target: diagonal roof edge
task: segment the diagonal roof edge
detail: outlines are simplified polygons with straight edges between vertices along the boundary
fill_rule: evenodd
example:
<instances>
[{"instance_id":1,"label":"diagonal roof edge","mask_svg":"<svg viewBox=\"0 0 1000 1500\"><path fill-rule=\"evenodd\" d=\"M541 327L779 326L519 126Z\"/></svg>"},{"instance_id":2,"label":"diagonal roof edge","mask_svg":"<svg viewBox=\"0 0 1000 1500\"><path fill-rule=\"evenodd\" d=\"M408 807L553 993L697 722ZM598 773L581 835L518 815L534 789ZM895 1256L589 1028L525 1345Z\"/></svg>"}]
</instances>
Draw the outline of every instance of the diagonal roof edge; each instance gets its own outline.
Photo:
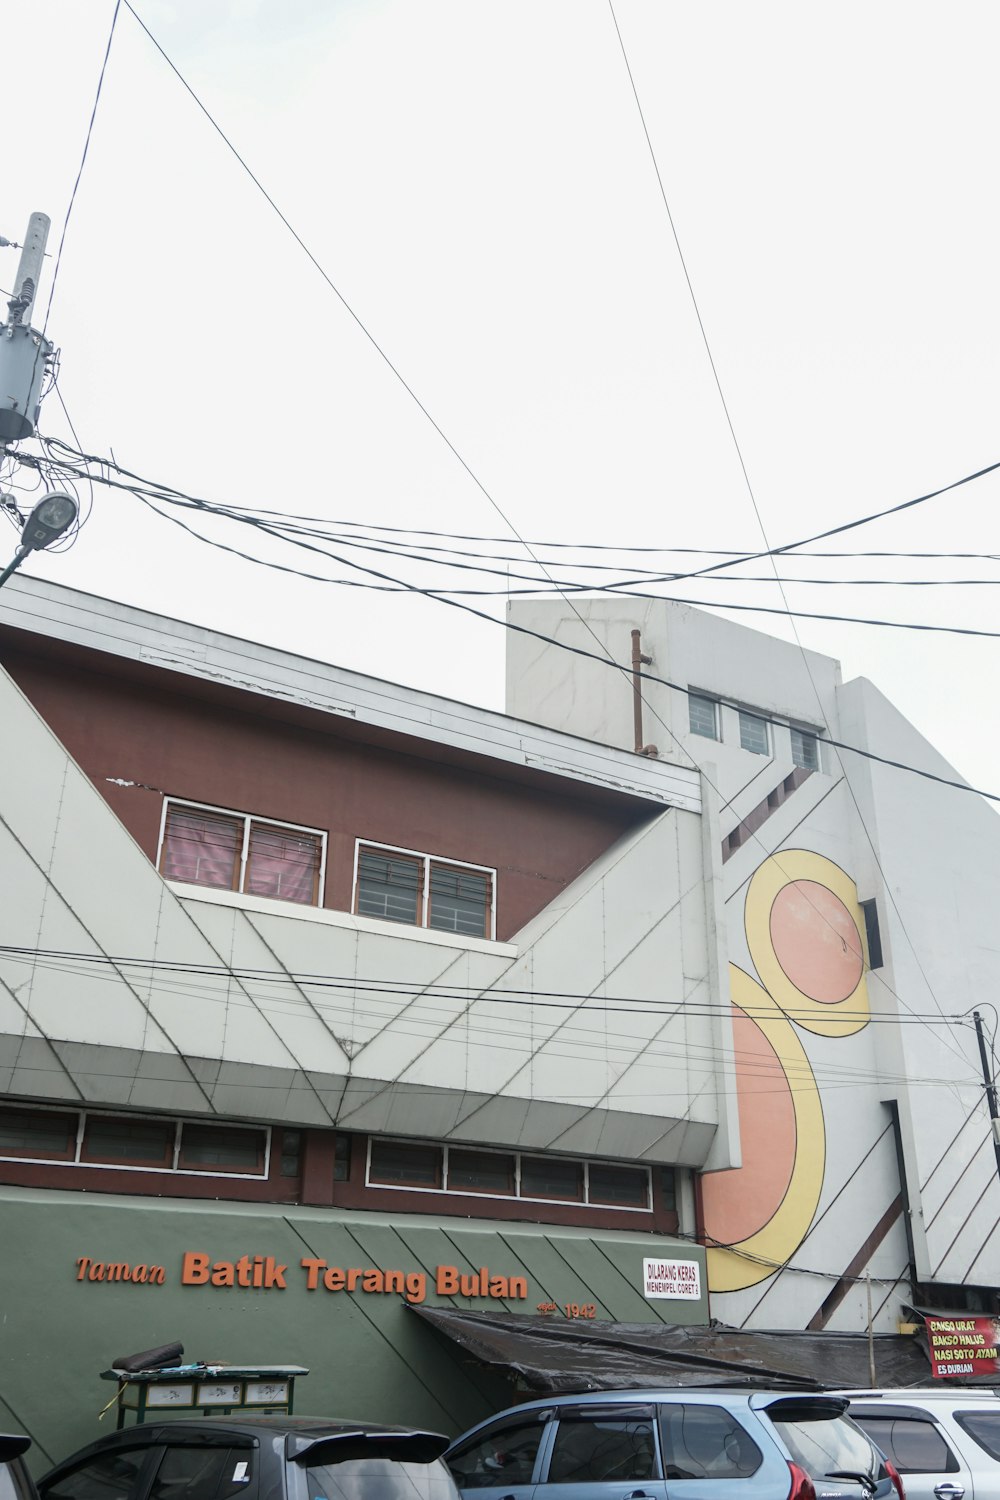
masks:
<instances>
[{"instance_id":1,"label":"diagonal roof edge","mask_svg":"<svg viewBox=\"0 0 1000 1500\"><path fill-rule=\"evenodd\" d=\"M278 649L156 614L25 575L18 575L0 595L0 628L19 631L131 661L379 729L658 804L694 812L701 812L701 780L697 770L599 743Z\"/></svg>"}]
</instances>

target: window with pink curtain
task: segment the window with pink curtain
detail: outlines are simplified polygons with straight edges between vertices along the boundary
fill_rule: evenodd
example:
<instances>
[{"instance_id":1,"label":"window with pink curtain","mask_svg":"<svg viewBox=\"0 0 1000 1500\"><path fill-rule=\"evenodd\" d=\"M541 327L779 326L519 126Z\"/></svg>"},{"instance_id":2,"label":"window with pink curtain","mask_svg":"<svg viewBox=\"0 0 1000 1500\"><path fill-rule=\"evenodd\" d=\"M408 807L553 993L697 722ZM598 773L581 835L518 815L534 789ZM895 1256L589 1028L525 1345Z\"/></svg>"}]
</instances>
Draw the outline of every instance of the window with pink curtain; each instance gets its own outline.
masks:
<instances>
[{"instance_id":1,"label":"window with pink curtain","mask_svg":"<svg viewBox=\"0 0 1000 1500\"><path fill-rule=\"evenodd\" d=\"M162 874L169 879L230 890L238 888L244 828L244 819L171 804L168 812L161 863Z\"/></svg>"},{"instance_id":2,"label":"window with pink curtain","mask_svg":"<svg viewBox=\"0 0 1000 1500\"><path fill-rule=\"evenodd\" d=\"M245 890L252 894L308 904L317 902L321 849L319 836L292 829L252 822L245 880Z\"/></svg>"},{"instance_id":3,"label":"window with pink curtain","mask_svg":"<svg viewBox=\"0 0 1000 1500\"><path fill-rule=\"evenodd\" d=\"M162 874L168 879L306 904L319 904L323 842L321 834L266 822L241 814L228 814L172 802L168 806L160 866ZM246 831L246 864L242 864Z\"/></svg>"}]
</instances>

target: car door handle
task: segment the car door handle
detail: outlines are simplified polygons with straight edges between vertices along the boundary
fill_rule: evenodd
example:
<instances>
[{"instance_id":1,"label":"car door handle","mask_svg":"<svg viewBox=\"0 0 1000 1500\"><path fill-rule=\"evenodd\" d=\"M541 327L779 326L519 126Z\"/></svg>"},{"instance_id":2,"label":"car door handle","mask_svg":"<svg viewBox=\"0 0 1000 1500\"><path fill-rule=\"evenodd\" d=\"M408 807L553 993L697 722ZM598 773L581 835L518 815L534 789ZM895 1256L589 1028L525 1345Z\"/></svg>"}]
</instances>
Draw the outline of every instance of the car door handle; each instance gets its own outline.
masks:
<instances>
[{"instance_id":1,"label":"car door handle","mask_svg":"<svg viewBox=\"0 0 1000 1500\"><path fill-rule=\"evenodd\" d=\"M621 1500L651 1500L651 1497L643 1489L636 1489L623 1496ZM958 1496L955 1500L959 1500Z\"/></svg>"},{"instance_id":2,"label":"car door handle","mask_svg":"<svg viewBox=\"0 0 1000 1500\"><path fill-rule=\"evenodd\" d=\"M965 1493L965 1487L960 1485L949 1482L943 1482L935 1487L934 1494L938 1500L963 1500Z\"/></svg>"}]
</instances>

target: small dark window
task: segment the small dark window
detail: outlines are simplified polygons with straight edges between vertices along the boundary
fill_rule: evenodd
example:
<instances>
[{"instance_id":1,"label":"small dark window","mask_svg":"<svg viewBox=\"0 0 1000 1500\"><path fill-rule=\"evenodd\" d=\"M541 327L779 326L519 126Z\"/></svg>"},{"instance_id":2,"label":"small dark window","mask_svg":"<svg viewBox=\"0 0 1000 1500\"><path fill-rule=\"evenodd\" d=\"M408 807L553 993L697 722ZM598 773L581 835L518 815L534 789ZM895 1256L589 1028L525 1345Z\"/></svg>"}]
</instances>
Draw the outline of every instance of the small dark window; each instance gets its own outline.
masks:
<instances>
[{"instance_id":1,"label":"small dark window","mask_svg":"<svg viewBox=\"0 0 1000 1500\"><path fill-rule=\"evenodd\" d=\"M369 1181L373 1183L428 1188L441 1188L443 1153L440 1147L413 1143L372 1139Z\"/></svg>"},{"instance_id":2,"label":"small dark window","mask_svg":"<svg viewBox=\"0 0 1000 1500\"><path fill-rule=\"evenodd\" d=\"M520 1196L524 1198L582 1201L583 1196L583 1163L557 1158L521 1157Z\"/></svg>"},{"instance_id":3,"label":"small dark window","mask_svg":"<svg viewBox=\"0 0 1000 1500\"><path fill-rule=\"evenodd\" d=\"M864 917L870 968L875 969L883 966L883 960L877 904L875 898L861 903L861 907Z\"/></svg>"},{"instance_id":4,"label":"small dark window","mask_svg":"<svg viewBox=\"0 0 1000 1500\"><path fill-rule=\"evenodd\" d=\"M428 914L428 926L434 929L454 932L461 935L489 938L491 930L492 881L487 873L432 861L430 867L430 896Z\"/></svg>"},{"instance_id":5,"label":"small dark window","mask_svg":"<svg viewBox=\"0 0 1000 1500\"><path fill-rule=\"evenodd\" d=\"M78 1119L76 1114L52 1112L3 1109L0 1113L0 1156L7 1156L63 1160L72 1159L75 1154Z\"/></svg>"},{"instance_id":6,"label":"small dark window","mask_svg":"<svg viewBox=\"0 0 1000 1500\"><path fill-rule=\"evenodd\" d=\"M448 1158L448 1189L454 1191L475 1192L500 1196L512 1196L515 1188L515 1156L501 1153L450 1148Z\"/></svg>"},{"instance_id":7,"label":"small dark window","mask_svg":"<svg viewBox=\"0 0 1000 1500\"><path fill-rule=\"evenodd\" d=\"M667 1210L674 1211L677 1207L677 1192L676 1171L674 1167L662 1167L661 1172L661 1186L664 1206Z\"/></svg>"},{"instance_id":8,"label":"small dark window","mask_svg":"<svg viewBox=\"0 0 1000 1500\"><path fill-rule=\"evenodd\" d=\"M491 1429L485 1436L480 1435L468 1446L449 1456L448 1466L460 1490L531 1484L536 1460L545 1426L543 1420L536 1419L500 1425Z\"/></svg>"},{"instance_id":9,"label":"small dark window","mask_svg":"<svg viewBox=\"0 0 1000 1500\"><path fill-rule=\"evenodd\" d=\"M334 1162L333 1179L340 1182L348 1180L350 1175L351 1155L351 1135L339 1133L335 1135L334 1146Z\"/></svg>"},{"instance_id":10,"label":"small dark window","mask_svg":"<svg viewBox=\"0 0 1000 1500\"><path fill-rule=\"evenodd\" d=\"M178 1165L180 1169L217 1173L233 1173L261 1175L264 1169L266 1132L262 1130L194 1124L184 1124Z\"/></svg>"},{"instance_id":11,"label":"small dark window","mask_svg":"<svg viewBox=\"0 0 1000 1500\"><path fill-rule=\"evenodd\" d=\"M666 1479L722 1481L745 1478L756 1472L762 1461L761 1451L736 1419L722 1407L689 1403L663 1404L660 1411L660 1424Z\"/></svg>"},{"instance_id":12,"label":"small dark window","mask_svg":"<svg viewBox=\"0 0 1000 1500\"><path fill-rule=\"evenodd\" d=\"M876 1416L856 1416L852 1410L851 1415L891 1461L901 1474L956 1472L959 1467L958 1462L935 1423L929 1419Z\"/></svg>"},{"instance_id":13,"label":"small dark window","mask_svg":"<svg viewBox=\"0 0 1000 1500\"><path fill-rule=\"evenodd\" d=\"M604 1412L591 1418L582 1410L567 1421L561 1414L549 1465L548 1480L550 1484L628 1483L659 1478L659 1471L652 1417L613 1417Z\"/></svg>"},{"instance_id":14,"label":"small dark window","mask_svg":"<svg viewBox=\"0 0 1000 1500\"><path fill-rule=\"evenodd\" d=\"M119 1118L101 1118L87 1117L81 1152L81 1160L97 1163L165 1168L172 1167L176 1129L174 1122L132 1120Z\"/></svg>"},{"instance_id":15,"label":"small dark window","mask_svg":"<svg viewBox=\"0 0 1000 1500\"><path fill-rule=\"evenodd\" d=\"M649 1208L649 1177L646 1169L623 1167L592 1163L588 1169L588 1199L590 1203L645 1209Z\"/></svg>"},{"instance_id":16,"label":"small dark window","mask_svg":"<svg viewBox=\"0 0 1000 1500\"><path fill-rule=\"evenodd\" d=\"M294 1178L300 1176L301 1166L301 1150L302 1136L299 1130L284 1130L281 1136L281 1149L280 1172L281 1177Z\"/></svg>"}]
</instances>

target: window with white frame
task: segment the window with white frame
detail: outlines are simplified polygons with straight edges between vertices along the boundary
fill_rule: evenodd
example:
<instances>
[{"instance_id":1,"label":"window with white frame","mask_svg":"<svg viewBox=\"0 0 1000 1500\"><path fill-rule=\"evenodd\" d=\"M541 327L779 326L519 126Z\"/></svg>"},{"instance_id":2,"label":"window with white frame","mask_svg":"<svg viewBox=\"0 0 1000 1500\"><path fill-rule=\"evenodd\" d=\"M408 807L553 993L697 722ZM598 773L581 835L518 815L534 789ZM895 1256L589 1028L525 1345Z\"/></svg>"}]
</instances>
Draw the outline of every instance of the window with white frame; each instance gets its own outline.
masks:
<instances>
[{"instance_id":1,"label":"window with white frame","mask_svg":"<svg viewBox=\"0 0 1000 1500\"><path fill-rule=\"evenodd\" d=\"M815 733L792 726L790 732L792 758L794 766L813 771L819 770L819 754L818 739Z\"/></svg>"},{"instance_id":2,"label":"window with white frame","mask_svg":"<svg viewBox=\"0 0 1000 1500\"><path fill-rule=\"evenodd\" d=\"M526 1201L584 1205L622 1210L651 1211L650 1168L484 1148L435 1144L375 1136L370 1138L366 1178L366 1186L399 1190L444 1193Z\"/></svg>"},{"instance_id":3,"label":"window with white frame","mask_svg":"<svg viewBox=\"0 0 1000 1500\"><path fill-rule=\"evenodd\" d=\"M769 754L769 746L767 722L764 718L745 710L739 710L740 747L755 754L765 755Z\"/></svg>"},{"instance_id":4,"label":"window with white frame","mask_svg":"<svg viewBox=\"0 0 1000 1500\"><path fill-rule=\"evenodd\" d=\"M357 914L472 937L492 939L495 932L495 870L447 860L409 850L358 841L353 909Z\"/></svg>"},{"instance_id":5,"label":"window with white frame","mask_svg":"<svg viewBox=\"0 0 1000 1500\"><path fill-rule=\"evenodd\" d=\"M3 1105L0 1109L0 1160L63 1164L78 1166L231 1177L267 1178L269 1168L271 1128L211 1122Z\"/></svg>"},{"instance_id":6,"label":"window with white frame","mask_svg":"<svg viewBox=\"0 0 1000 1500\"><path fill-rule=\"evenodd\" d=\"M715 740L720 739L718 702L706 695L689 692L688 697L690 733Z\"/></svg>"},{"instance_id":7,"label":"window with white frame","mask_svg":"<svg viewBox=\"0 0 1000 1500\"><path fill-rule=\"evenodd\" d=\"M166 798L158 866L166 879L311 905L321 904L326 836L321 830L283 824L274 820Z\"/></svg>"}]
</instances>

